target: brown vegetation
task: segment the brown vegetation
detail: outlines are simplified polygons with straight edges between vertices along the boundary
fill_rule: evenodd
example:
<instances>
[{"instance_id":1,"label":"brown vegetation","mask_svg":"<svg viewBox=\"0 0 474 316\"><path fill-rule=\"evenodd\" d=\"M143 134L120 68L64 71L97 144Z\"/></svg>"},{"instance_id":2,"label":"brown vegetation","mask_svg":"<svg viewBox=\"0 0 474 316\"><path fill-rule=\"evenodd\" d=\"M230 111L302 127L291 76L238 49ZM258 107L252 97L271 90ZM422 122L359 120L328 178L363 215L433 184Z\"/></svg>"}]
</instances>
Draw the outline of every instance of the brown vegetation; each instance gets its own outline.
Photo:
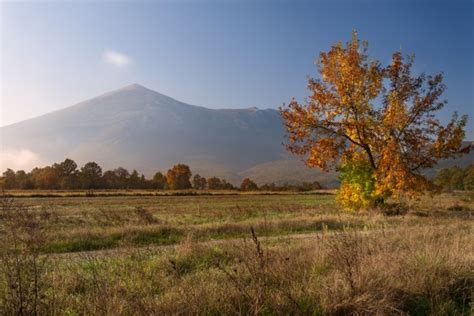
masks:
<instances>
[{"instance_id":1,"label":"brown vegetation","mask_svg":"<svg viewBox=\"0 0 474 316\"><path fill-rule=\"evenodd\" d=\"M434 200L430 197L410 203L408 215L387 217L377 213L341 214L335 206L333 196L290 195L260 196L251 195L203 197L149 197L83 198L53 198L57 207L47 206L46 199L15 201L5 200L2 217L2 245L2 269L0 275L0 313L7 314L165 314L379 314L469 314L471 310L473 283L474 241L472 231L473 200L471 194L445 195ZM100 241L112 240L111 236L124 236L115 251L81 252L60 255L48 254L44 246L55 240L92 242L98 232ZM175 246L160 247L160 237L173 237L167 241ZM18 275L21 275L22 295L18 295ZM159 227L162 235L145 233L157 232ZM229 240L227 236L244 237ZM84 230L79 234L79 221ZM12 247L16 239L20 247ZM26 260L11 260L19 256ZM238 231L240 235L226 235ZM210 239L221 238L219 242Z\"/></svg>"}]
</instances>

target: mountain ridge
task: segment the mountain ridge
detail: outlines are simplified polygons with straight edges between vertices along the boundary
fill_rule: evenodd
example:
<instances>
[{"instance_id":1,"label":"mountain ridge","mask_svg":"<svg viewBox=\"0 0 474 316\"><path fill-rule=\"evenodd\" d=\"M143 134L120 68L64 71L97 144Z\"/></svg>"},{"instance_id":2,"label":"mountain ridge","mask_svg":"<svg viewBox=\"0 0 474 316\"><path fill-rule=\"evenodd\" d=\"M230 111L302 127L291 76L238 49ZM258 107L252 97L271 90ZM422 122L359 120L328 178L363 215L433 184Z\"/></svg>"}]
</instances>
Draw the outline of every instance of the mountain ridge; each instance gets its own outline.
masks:
<instances>
[{"instance_id":1,"label":"mountain ridge","mask_svg":"<svg viewBox=\"0 0 474 316\"><path fill-rule=\"evenodd\" d=\"M157 171L165 171L176 163L187 163L193 171L207 177L214 176L222 177L237 185L244 177L252 177L259 185L268 182L296 182L317 180L328 186L337 185L337 174L307 168L304 163L288 153L283 146L285 131L278 111L274 109L259 109L255 107L240 109L213 109L185 103L137 84L131 84L55 111L0 128L1 150L0 169L12 168L25 169L61 161L68 157L75 160L80 166L89 161L96 161L105 169L112 169L120 166L130 169L136 169L148 176ZM459 161L465 164L473 159L465 157Z\"/></svg>"},{"instance_id":2,"label":"mountain ridge","mask_svg":"<svg viewBox=\"0 0 474 316\"><path fill-rule=\"evenodd\" d=\"M108 169L120 166L137 169L149 175L158 170L167 170L173 163L182 162L190 164L193 169L206 175L213 174L230 177L237 181L239 172L259 163L274 159L280 159L286 155L281 145L283 134L280 118L276 110L251 108L241 109L213 109L184 103L138 84L133 84L100 95L65 108L0 128L2 132L2 150L14 150L27 149L39 157L38 163L48 164L68 156L82 163L93 159Z\"/></svg>"}]
</instances>

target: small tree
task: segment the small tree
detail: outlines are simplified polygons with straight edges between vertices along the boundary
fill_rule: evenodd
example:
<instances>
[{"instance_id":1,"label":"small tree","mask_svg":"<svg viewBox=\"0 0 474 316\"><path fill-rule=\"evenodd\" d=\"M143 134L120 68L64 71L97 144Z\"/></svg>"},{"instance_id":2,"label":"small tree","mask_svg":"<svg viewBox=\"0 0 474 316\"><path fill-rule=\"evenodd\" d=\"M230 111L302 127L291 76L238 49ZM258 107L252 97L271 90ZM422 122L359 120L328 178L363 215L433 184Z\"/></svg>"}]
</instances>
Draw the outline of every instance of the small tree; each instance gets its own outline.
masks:
<instances>
[{"instance_id":1,"label":"small tree","mask_svg":"<svg viewBox=\"0 0 474 316\"><path fill-rule=\"evenodd\" d=\"M206 187L207 182L205 178L200 176L201 175L197 174L193 177L193 188L197 190L204 190Z\"/></svg>"},{"instance_id":2,"label":"small tree","mask_svg":"<svg viewBox=\"0 0 474 316\"><path fill-rule=\"evenodd\" d=\"M131 174L130 175L129 184L130 188L135 189L140 188L142 184L141 181L141 177L137 170L133 170Z\"/></svg>"},{"instance_id":3,"label":"small tree","mask_svg":"<svg viewBox=\"0 0 474 316\"><path fill-rule=\"evenodd\" d=\"M166 176L165 176L160 172L156 172L153 178L153 184L155 188L161 190L166 188L167 182Z\"/></svg>"},{"instance_id":4,"label":"small tree","mask_svg":"<svg viewBox=\"0 0 474 316\"><path fill-rule=\"evenodd\" d=\"M250 179L249 178L245 178L242 182L240 186L240 189L243 191L253 191L258 189L258 188L257 184Z\"/></svg>"},{"instance_id":5,"label":"small tree","mask_svg":"<svg viewBox=\"0 0 474 316\"><path fill-rule=\"evenodd\" d=\"M463 190L464 186L464 170L457 166L455 166L449 169L451 169L451 177L450 186L452 190Z\"/></svg>"},{"instance_id":6,"label":"small tree","mask_svg":"<svg viewBox=\"0 0 474 316\"><path fill-rule=\"evenodd\" d=\"M463 169L457 166L446 168L439 170L433 182L441 189L445 191L460 190L474 190L474 165L469 165Z\"/></svg>"},{"instance_id":7,"label":"small tree","mask_svg":"<svg viewBox=\"0 0 474 316\"><path fill-rule=\"evenodd\" d=\"M15 175L16 183L17 188L22 189L32 189L32 183L30 177L29 173L28 175L24 170L17 170Z\"/></svg>"},{"instance_id":8,"label":"small tree","mask_svg":"<svg viewBox=\"0 0 474 316\"><path fill-rule=\"evenodd\" d=\"M465 168L465 172L464 176L463 183L464 190L470 191L474 191L474 164L472 164Z\"/></svg>"},{"instance_id":9,"label":"small tree","mask_svg":"<svg viewBox=\"0 0 474 316\"><path fill-rule=\"evenodd\" d=\"M57 170L60 180L59 186L63 189L71 189L78 188L79 186L77 174L78 174L77 165L72 159L67 158L62 162L58 164L56 162L52 167Z\"/></svg>"},{"instance_id":10,"label":"small tree","mask_svg":"<svg viewBox=\"0 0 474 316\"><path fill-rule=\"evenodd\" d=\"M220 179L216 177L212 177L208 179L207 180L208 189L210 190L218 190L222 188L222 184Z\"/></svg>"},{"instance_id":11,"label":"small tree","mask_svg":"<svg viewBox=\"0 0 474 316\"><path fill-rule=\"evenodd\" d=\"M88 189L92 189L99 188L101 187L102 173L102 169L97 163L93 162L88 162L81 168L80 175L81 180L83 188Z\"/></svg>"},{"instance_id":12,"label":"small tree","mask_svg":"<svg viewBox=\"0 0 474 316\"><path fill-rule=\"evenodd\" d=\"M13 189L17 187L16 175L14 171L13 170L8 168L4 173L3 171L3 188L6 189Z\"/></svg>"},{"instance_id":13,"label":"small tree","mask_svg":"<svg viewBox=\"0 0 474 316\"><path fill-rule=\"evenodd\" d=\"M128 170L122 167L119 167L113 170L113 171L115 175L116 184L117 188L129 188L129 184L130 174Z\"/></svg>"},{"instance_id":14,"label":"small tree","mask_svg":"<svg viewBox=\"0 0 474 316\"><path fill-rule=\"evenodd\" d=\"M59 179L60 177L57 170L51 166L47 166L43 168L34 168L31 172L31 176L35 187L41 189L59 189Z\"/></svg>"},{"instance_id":15,"label":"small tree","mask_svg":"<svg viewBox=\"0 0 474 316\"><path fill-rule=\"evenodd\" d=\"M188 165L182 164L177 164L172 167L172 169L169 169L166 176L167 180L168 187L173 190L187 189L191 188L191 184L190 179L192 174Z\"/></svg>"},{"instance_id":16,"label":"small tree","mask_svg":"<svg viewBox=\"0 0 474 316\"><path fill-rule=\"evenodd\" d=\"M0 243L0 278L2 282L0 289L0 303L2 314L9 315L36 315L47 314L48 306L53 304L51 280L47 272L47 268L50 263L49 256L42 253L42 248L47 240L47 235L45 230L46 224L40 215L4 196L0 196L0 216L2 225Z\"/></svg>"},{"instance_id":17,"label":"small tree","mask_svg":"<svg viewBox=\"0 0 474 316\"><path fill-rule=\"evenodd\" d=\"M279 110L286 126L289 142L286 146L290 152L302 156L308 166L328 170L340 164L342 184L339 193L339 201L349 210L383 203L385 198L412 195L431 188L431 182L422 175L421 170L435 166L438 160L452 157L459 153L467 117L458 118L456 112L446 126L435 118L435 113L445 105L446 101L439 100L445 88L442 74L427 77L424 73L415 77L411 71L414 57L403 58L401 52L394 52L390 66L384 67L376 60L369 60L367 52L367 41L361 44L354 31L351 41L345 47L339 42L326 53L322 52L317 63L321 79L309 79L308 86L311 94L306 105L294 100Z\"/></svg>"},{"instance_id":18,"label":"small tree","mask_svg":"<svg viewBox=\"0 0 474 316\"><path fill-rule=\"evenodd\" d=\"M228 182L224 179L221 182L221 189L226 190L232 190L236 188L232 185L232 184Z\"/></svg>"}]
</instances>

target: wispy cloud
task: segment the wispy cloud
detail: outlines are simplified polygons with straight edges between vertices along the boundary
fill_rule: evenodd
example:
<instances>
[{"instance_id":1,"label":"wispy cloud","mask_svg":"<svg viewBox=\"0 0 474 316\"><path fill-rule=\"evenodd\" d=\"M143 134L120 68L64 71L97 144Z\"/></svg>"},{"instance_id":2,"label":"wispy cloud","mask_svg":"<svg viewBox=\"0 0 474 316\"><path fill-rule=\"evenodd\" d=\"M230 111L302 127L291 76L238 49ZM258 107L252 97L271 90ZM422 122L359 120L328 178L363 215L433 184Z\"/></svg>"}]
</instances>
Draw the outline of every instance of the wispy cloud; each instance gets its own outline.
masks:
<instances>
[{"instance_id":1,"label":"wispy cloud","mask_svg":"<svg viewBox=\"0 0 474 316\"><path fill-rule=\"evenodd\" d=\"M102 59L104 63L110 64L117 67L124 67L129 65L133 63L133 60L128 56L120 52L112 50L107 50L103 52Z\"/></svg>"}]
</instances>

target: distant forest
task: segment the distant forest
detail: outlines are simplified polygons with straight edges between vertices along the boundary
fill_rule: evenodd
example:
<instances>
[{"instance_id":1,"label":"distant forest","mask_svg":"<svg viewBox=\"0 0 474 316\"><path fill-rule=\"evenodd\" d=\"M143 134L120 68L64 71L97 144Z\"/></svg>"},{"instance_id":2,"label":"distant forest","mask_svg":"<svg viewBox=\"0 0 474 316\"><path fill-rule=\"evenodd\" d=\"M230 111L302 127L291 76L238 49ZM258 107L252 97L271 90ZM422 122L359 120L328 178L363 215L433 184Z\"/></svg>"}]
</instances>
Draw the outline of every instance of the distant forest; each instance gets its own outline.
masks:
<instances>
[{"instance_id":1,"label":"distant forest","mask_svg":"<svg viewBox=\"0 0 474 316\"><path fill-rule=\"evenodd\" d=\"M437 174L434 181L436 185L445 191L461 190L470 191L474 191L474 164L470 164L464 168L462 168L455 166L449 168L441 169Z\"/></svg>"},{"instance_id":2,"label":"distant forest","mask_svg":"<svg viewBox=\"0 0 474 316\"><path fill-rule=\"evenodd\" d=\"M276 191L308 191L323 188L318 182L308 183L277 185L273 183L263 185L259 188L256 183L249 178L244 179L238 188L224 179L216 177L205 178L196 173L193 177L190 167L184 164L176 164L164 174L160 172L156 172L153 178L149 179L135 170L131 172L123 167L119 167L113 170L103 171L100 165L95 162L88 162L80 169L74 160L67 158L62 162L41 168L37 167L29 172L21 170L15 171L11 169L7 169L0 178L0 188L7 189L36 190L34 189L51 190L57 189L68 190L81 189L85 190L102 189L142 189L165 190L183 190L187 189L204 190L234 190L251 191L255 190Z\"/></svg>"}]
</instances>

